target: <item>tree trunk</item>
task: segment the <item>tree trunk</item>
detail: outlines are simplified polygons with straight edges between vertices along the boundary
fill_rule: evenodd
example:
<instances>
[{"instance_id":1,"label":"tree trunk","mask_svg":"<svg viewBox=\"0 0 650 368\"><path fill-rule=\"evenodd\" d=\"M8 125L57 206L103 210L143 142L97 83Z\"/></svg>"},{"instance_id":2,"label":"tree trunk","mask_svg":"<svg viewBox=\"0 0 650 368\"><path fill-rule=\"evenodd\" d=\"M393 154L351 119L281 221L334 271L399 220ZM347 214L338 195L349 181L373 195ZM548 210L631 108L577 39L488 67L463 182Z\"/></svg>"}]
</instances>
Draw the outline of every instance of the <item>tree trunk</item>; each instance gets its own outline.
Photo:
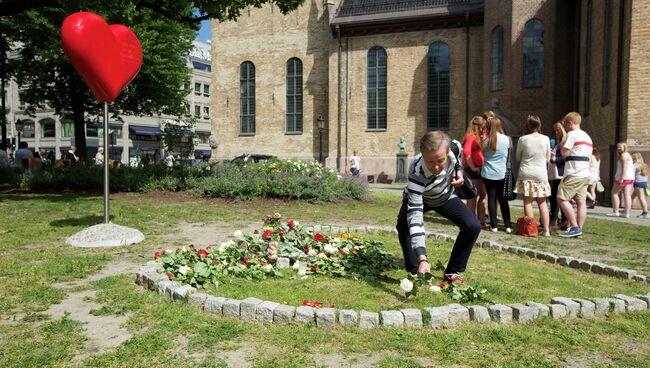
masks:
<instances>
[{"instance_id":1,"label":"tree trunk","mask_svg":"<svg viewBox=\"0 0 650 368\"><path fill-rule=\"evenodd\" d=\"M84 94L83 92L75 89L76 91L72 93L72 97L71 101L72 107L74 126L75 145L77 149L76 153L82 161L86 161L86 155L87 151L85 129L85 117Z\"/></svg>"}]
</instances>

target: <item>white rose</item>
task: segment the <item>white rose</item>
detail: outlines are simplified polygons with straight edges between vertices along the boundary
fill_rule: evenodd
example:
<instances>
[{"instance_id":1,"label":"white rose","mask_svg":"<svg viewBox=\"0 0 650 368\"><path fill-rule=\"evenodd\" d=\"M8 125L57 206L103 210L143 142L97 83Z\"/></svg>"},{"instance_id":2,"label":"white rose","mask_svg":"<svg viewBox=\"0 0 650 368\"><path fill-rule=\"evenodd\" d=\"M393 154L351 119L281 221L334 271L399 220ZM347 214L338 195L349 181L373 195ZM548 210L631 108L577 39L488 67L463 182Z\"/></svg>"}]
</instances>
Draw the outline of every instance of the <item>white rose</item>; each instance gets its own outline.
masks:
<instances>
[{"instance_id":1,"label":"white rose","mask_svg":"<svg viewBox=\"0 0 650 368\"><path fill-rule=\"evenodd\" d=\"M325 252L326 252L330 254L337 252L337 248L333 246L330 244L326 244L324 248Z\"/></svg>"},{"instance_id":2,"label":"white rose","mask_svg":"<svg viewBox=\"0 0 650 368\"><path fill-rule=\"evenodd\" d=\"M182 250L182 252L186 252L187 251L186 247L183 247Z\"/></svg>"},{"instance_id":3,"label":"white rose","mask_svg":"<svg viewBox=\"0 0 650 368\"><path fill-rule=\"evenodd\" d=\"M317 253L315 249L310 249L308 253L308 256L315 256Z\"/></svg>"},{"instance_id":4,"label":"white rose","mask_svg":"<svg viewBox=\"0 0 650 368\"><path fill-rule=\"evenodd\" d=\"M298 270L299 266L299 261L295 261L292 267L294 270Z\"/></svg>"},{"instance_id":5,"label":"white rose","mask_svg":"<svg viewBox=\"0 0 650 368\"><path fill-rule=\"evenodd\" d=\"M413 283L409 280L405 278L400 281L400 287L406 292L410 292L413 288Z\"/></svg>"},{"instance_id":6,"label":"white rose","mask_svg":"<svg viewBox=\"0 0 650 368\"><path fill-rule=\"evenodd\" d=\"M190 269L190 267L186 265L183 265L179 267L179 273L184 274L182 275L186 275L186 274Z\"/></svg>"},{"instance_id":7,"label":"white rose","mask_svg":"<svg viewBox=\"0 0 650 368\"><path fill-rule=\"evenodd\" d=\"M432 292L439 293L441 292L441 288L440 287L436 285L431 285L433 286L430 286L429 290Z\"/></svg>"},{"instance_id":8,"label":"white rose","mask_svg":"<svg viewBox=\"0 0 650 368\"><path fill-rule=\"evenodd\" d=\"M294 225L297 226L299 225L299 222L296 220L294 220Z\"/></svg>"},{"instance_id":9,"label":"white rose","mask_svg":"<svg viewBox=\"0 0 650 368\"><path fill-rule=\"evenodd\" d=\"M327 258L327 254L325 253L319 253L316 257L316 258L321 259Z\"/></svg>"},{"instance_id":10,"label":"white rose","mask_svg":"<svg viewBox=\"0 0 650 368\"><path fill-rule=\"evenodd\" d=\"M342 240L338 237L334 237L332 240L333 243L340 243L341 241Z\"/></svg>"},{"instance_id":11,"label":"white rose","mask_svg":"<svg viewBox=\"0 0 650 368\"><path fill-rule=\"evenodd\" d=\"M274 267L270 264L266 264L263 268L266 272L267 270L267 272L272 270L273 268Z\"/></svg>"},{"instance_id":12,"label":"white rose","mask_svg":"<svg viewBox=\"0 0 650 368\"><path fill-rule=\"evenodd\" d=\"M164 250L164 253L167 254L171 254L172 252L172 250L168 248Z\"/></svg>"},{"instance_id":13,"label":"white rose","mask_svg":"<svg viewBox=\"0 0 650 368\"><path fill-rule=\"evenodd\" d=\"M236 230L233 235L236 238L242 237L243 236L243 232L240 230Z\"/></svg>"}]
</instances>

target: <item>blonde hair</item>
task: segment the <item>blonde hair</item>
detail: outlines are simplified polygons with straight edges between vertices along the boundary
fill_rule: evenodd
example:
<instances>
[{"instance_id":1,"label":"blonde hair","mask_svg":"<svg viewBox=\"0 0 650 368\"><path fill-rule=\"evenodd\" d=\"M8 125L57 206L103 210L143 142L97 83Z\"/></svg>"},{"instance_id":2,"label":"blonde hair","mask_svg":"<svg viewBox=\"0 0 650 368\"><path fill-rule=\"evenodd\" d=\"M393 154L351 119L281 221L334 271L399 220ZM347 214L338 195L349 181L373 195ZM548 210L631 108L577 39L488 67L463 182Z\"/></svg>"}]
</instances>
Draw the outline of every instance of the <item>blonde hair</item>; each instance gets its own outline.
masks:
<instances>
[{"instance_id":1,"label":"blonde hair","mask_svg":"<svg viewBox=\"0 0 650 368\"><path fill-rule=\"evenodd\" d=\"M619 145L623 147L623 152L620 154L618 155L622 155L622 153L628 152L628 148L627 144L623 142L619 142L618 144L617 142L617 146Z\"/></svg>"},{"instance_id":2,"label":"blonde hair","mask_svg":"<svg viewBox=\"0 0 650 368\"><path fill-rule=\"evenodd\" d=\"M641 173L642 176L647 176L648 174L648 165L644 163L644 160L640 152L634 152L632 155L633 162L637 164L639 166Z\"/></svg>"},{"instance_id":3,"label":"blonde hair","mask_svg":"<svg viewBox=\"0 0 650 368\"><path fill-rule=\"evenodd\" d=\"M482 145L482 137L481 130L486 128L486 120L482 117L477 115L472 118L465 133L465 137L472 135L476 137L478 142L480 148Z\"/></svg>"},{"instance_id":4,"label":"blonde hair","mask_svg":"<svg viewBox=\"0 0 650 368\"><path fill-rule=\"evenodd\" d=\"M558 128L561 130L561 136L562 134L560 141L555 144L558 145L563 145L566 139L567 134L565 129L561 121L557 121L553 126L554 130Z\"/></svg>"},{"instance_id":5,"label":"blonde hair","mask_svg":"<svg viewBox=\"0 0 650 368\"><path fill-rule=\"evenodd\" d=\"M483 118L487 121L489 122L489 120L496 117L496 115L492 110L488 110L483 113Z\"/></svg>"},{"instance_id":6,"label":"blonde hair","mask_svg":"<svg viewBox=\"0 0 650 368\"><path fill-rule=\"evenodd\" d=\"M500 119L496 117L490 119L487 125L489 133L488 138L489 142L489 146L492 152L496 152L497 140L497 133L503 133L502 124Z\"/></svg>"},{"instance_id":7,"label":"blonde hair","mask_svg":"<svg viewBox=\"0 0 650 368\"><path fill-rule=\"evenodd\" d=\"M450 144L450 140L449 136L445 133L441 131L430 131L423 136L420 141L420 152L438 150L444 143L448 151L449 150Z\"/></svg>"},{"instance_id":8,"label":"blonde hair","mask_svg":"<svg viewBox=\"0 0 650 368\"><path fill-rule=\"evenodd\" d=\"M575 124L580 125L581 123L581 116L579 113L575 112L568 112L570 113L566 114L563 120L568 120L574 122Z\"/></svg>"}]
</instances>

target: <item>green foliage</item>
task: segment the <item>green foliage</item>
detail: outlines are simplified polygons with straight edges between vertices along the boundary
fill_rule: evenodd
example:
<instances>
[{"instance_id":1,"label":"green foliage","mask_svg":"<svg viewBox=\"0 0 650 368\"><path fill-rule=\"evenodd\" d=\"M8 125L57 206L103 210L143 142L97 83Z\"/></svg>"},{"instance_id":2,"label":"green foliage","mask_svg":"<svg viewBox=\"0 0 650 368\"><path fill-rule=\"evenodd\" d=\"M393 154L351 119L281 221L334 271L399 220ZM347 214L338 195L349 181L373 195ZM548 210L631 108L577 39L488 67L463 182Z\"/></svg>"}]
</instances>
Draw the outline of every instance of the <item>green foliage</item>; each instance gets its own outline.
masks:
<instances>
[{"instance_id":1,"label":"green foliage","mask_svg":"<svg viewBox=\"0 0 650 368\"><path fill-rule=\"evenodd\" d=\"M242 166L230 163L221 163L205 169L177 164L170 173L164 165L148 165L141 167L127 167L111 168L109 173L110 191L117 192L188 191L200 196L217 197L239 200L248 200L260 197L275 198L298 199L325 202L334 201L342 198L363 199L367 198L367 189L362 183L344 178L338 178L336 174L317 164L307 164L303 170L288 169L271 162ZM16 175L9 171L5 176L11 186L36 191L60 191L67 190L93 192L103 192L103 167L94 166L76 166L56 168L49 167L30 175Z\"/></svg>"}]
</instances>

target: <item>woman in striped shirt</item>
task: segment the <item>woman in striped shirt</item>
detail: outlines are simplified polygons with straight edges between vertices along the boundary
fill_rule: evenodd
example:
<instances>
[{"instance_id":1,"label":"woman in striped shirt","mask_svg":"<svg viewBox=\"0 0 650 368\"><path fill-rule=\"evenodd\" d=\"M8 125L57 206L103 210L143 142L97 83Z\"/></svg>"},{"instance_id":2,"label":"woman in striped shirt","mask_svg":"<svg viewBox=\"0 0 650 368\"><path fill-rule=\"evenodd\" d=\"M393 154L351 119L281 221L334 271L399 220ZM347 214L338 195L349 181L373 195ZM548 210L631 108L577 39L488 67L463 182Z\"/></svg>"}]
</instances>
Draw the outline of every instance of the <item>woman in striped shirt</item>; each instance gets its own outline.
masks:
<instances>
[{"instance_id":1,"label":"woman in striped shirt","mask_svg":"<svg viewBox=\"0 0 650 368\"><path fill-rule=\"evenodd\" d=\"M425 242L426 237L423 222L424 213L433 210L458 226L460 230L453 247L443 278L451 282L464 280L458 273L464 272L473 246L481 229L479 220L454 193L454 188L462 185L465 180L460 162L462 162L462 149L459 142L453 141L442 131L433 131L424 135L420 141L420 153L414 159L409 168L408 183L405 189L396 227L403 252L406 270L412 274L431 272L427 256ZM450 148L451 144L456 145L458 155L454 154Z\"/></svg>"}]
</instances>

